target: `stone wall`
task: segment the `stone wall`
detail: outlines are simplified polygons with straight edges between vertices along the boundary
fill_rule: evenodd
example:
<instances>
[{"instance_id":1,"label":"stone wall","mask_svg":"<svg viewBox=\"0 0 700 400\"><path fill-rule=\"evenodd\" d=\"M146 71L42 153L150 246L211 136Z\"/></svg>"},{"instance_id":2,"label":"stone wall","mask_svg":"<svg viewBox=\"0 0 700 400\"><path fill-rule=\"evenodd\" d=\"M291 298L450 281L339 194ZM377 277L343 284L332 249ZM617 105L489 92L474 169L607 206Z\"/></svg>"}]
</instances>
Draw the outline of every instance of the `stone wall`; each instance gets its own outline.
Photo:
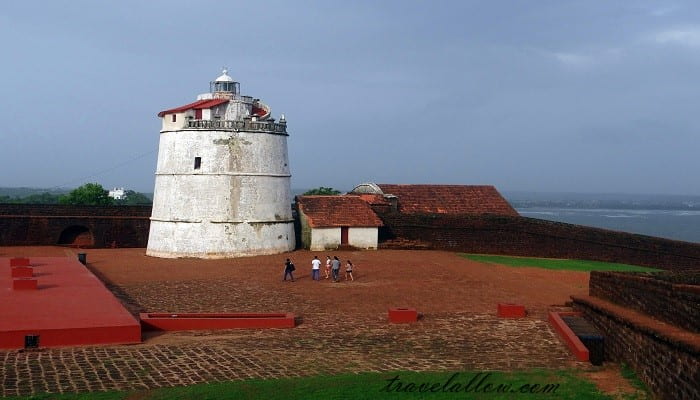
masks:
<instances>
[{"instance_id":1,"label":"stone wall","mask_svg":"<svg viewBox=\"0 0 700 400\"><path fill-rule=\"evenodd\" d=\"M674 270L687 270L700 268L700 244L671 240L569 224L514 216L425 215L390 213L382 213L381 217L385 225L380 231L380 247L395 240L428 244L435 249L476 253L559 258L584 259L632 264Z\"/></svg>"},{"instance_id":2,"label":"stone wall","mask_svg":"<svg viewBox=\"0 0 700 400\"><path fill-rule=\"evenodd\" d=\"M4 204L0 203L0 218L5 218L13 216L88 216L92 217L97 216L128 217L150 217L151 213L151 206L147 205L139 206L105 206L65 205L59 204L55 205L43 204Z\"/></svg>"},{"instance_id":3,"label":"stone wall","mask_svg":"<svg viewBox=\"0 0 700 400\"><path fill-rule=\"evenodd\" d=\"M583 313L585 317L605 334L605 358L610 361L627 363L648 386L655 396L664 399L700 399L700 386L696 383L700 382L700 345L696 342L689 342L668 336L661 331L653 329L605 309L585 300L574 297L574 307Z\"/></svg>"},{"instance_id":4,"label":"stone wall","mask_svg":"<svg viewBox=\"0 0 700 400\"><path fill-rule=\"evenodd\" d=\"M385 225L379 231L380 249L389 242L400 243L401 248L411 248L412 244L421 249L438 249L476 253L587 259L650 266L673 270L685 270L700 269L700 244L677 241L523 217L486 216L410 215L387 212L379 213ZM72 226L83 226L92 233L95 247L146 247L149 230L151 206L118 206L108 207L88 206L0 204L0 245L56 245L63 231ZM297 228L303 228L297 219Z\"/></svg>"},{"instance_id":5,"label":"stone wall","mask_svg":"<svg viewBox=\"0 0 700 400\"><path fill-rule=\"evenodd\" d=\"M79 235L82 230L91 236L90 247L146 247L151 211L151 206L89 206L0 204L0 246L25 245L57 245L62 239L71 238L71 231L75 234L75 246L86 246L85 235Z\"/></svg>"},{"instance_id":6,"label":"stone wall","mask_svg":"<svg viewBox=\"0 0 700 400\"><path fill-rule=\"evenodd\" d=\"M673 279L682 282L684 278L691 282L693 277L700 277L700 272L687 271L669 279L668 273L654 274L645 274L602 272L595 271L590 273L589 288L590 295L639 311L659 320L664 321L693 332L700 333L700 286L696 284L673 283Z\"/></svg>"}]
</instances>

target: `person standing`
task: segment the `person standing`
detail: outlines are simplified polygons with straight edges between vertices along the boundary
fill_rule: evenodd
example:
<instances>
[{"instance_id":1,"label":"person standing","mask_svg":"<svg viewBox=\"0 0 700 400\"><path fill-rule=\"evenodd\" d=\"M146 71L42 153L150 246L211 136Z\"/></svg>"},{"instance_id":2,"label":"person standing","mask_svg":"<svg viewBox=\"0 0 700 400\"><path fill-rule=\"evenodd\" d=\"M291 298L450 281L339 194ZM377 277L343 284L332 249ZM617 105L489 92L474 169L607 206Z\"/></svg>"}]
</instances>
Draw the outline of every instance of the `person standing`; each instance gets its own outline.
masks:
<instances>
[{"instance_id":1,"label":"person standing","mask_svg":"<svg viewBox=\"0 0 700 400\"><path fill-rule=\"evenodd\" d=\"M345 280L348 280L348 277L350 277L351 281L354 281L353 272L353 265L351 261L347 259L345 275Z\"/></svg>"},{"instance_id":2,"label":"person standing","mask_svg":"<svg viewBox=\"0 0 700 400\"><path fill-rule=\"evenodd\" d=\"M312 279L316 281L320 281L320 268L321 262L316 255L314 258L312 261Z\"/></svg>"},{"instance_id":3,"label":"person standing","mask_svg":"<svg viewBox=\"0 0 700 400\"><path fill-rule=\"evenodd\" d=\"M294 282L293 272L295 268L294 264L291 262L289 258L287 258L285 264L284 275L284 279L282 280L286 281L288 276L290 277L292 282Z\"/></svg>"},{"instance_id":4,"label":"person standing","mask_svg":"<svg viewBox=\"0 0 700 400\"><path fill-rule=\"evenodd\" d=\"M331 267L332 261L330 256L327 256L327 258L325 266L325 279L329 279L331 271Z\"/></svg>"},{"instance_id":5,"label":"person standing","mask_svg":"<svg viewBox=\"0 0 700 400\"><path fill-rule=\"evenodd\" d=\"M334 256L332 262L332 274L333 282L338 282L339 280L339 271L341 263L337 256Z\"/></svg>"}]
</instances>

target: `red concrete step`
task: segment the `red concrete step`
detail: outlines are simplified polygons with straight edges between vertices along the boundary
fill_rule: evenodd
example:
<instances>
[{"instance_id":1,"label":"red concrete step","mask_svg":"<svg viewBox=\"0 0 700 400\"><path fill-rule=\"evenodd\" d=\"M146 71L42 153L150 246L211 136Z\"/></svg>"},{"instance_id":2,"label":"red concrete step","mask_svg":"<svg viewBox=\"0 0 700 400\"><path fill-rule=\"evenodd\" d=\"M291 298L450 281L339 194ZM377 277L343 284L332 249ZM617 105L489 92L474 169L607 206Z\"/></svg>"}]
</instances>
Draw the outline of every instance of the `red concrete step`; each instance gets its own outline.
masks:
<instances>
[{"instance_id":1,"label":"red concrete step","mask_svg":"<svg viewBox=\"0 0 700 400\"><path fill-rule=\"evenodd\" d=\"M30 266L30 260L27 258L11 258L10 261L10 265L11 267L24 266Z\"/></svg>"},{"instance_id":2,"label":"red concrete step","mask_svg":"<svg viewBox=\"0 0 700 400\"><path fill-rule=\"evenodd\" d=\"M418 321L418 314L416 308L389 308L388 313L389 323L410 323Z\"/></svg>"},{"instance_id":3,"label":"red concrete step","mask_svg":"<svg viewBox=\"0 0 700 400\"><path fill-rule=\"evenodd\" d=\"M14 278L32 278L33 276L33 268L24 266L20 266L18 267L12 267L11 270L11 277Z\"/></svg>"},{"instance_id":4,"label":"red concrete step","mask_svg":"<svg viewBox=\"0 0 700 400\"><path fill-rule=\"evenodd\" d=\"M579 361L589 361L589 351L576 335L563 320L561 316L580 316L581 312L549 312L549 321L565 342L569 348Z\"/></svg>"},{"instance_id":5,"label":"red concrete step","mask_svg":"<svg viewBox=\"0 0 700 400\"><path fill-rule=\"evenodd\" d=\"M521 318L526 316L526 311L524 306L515 304L507 303L499 303L497 308L498 312L497 311L498 317L505 318Z\"/></svg>"},{"instance_id":6,"label":"red concrete step","mask_svg":"<svg viewBox=\"0 0 700 400\"><path fill-rule=\"evenodd\" d=\"M38 286L37 279L33 278L13 278L12 290L37 290Z\"/></svg>"},{"instance_id":7,"label":"red concrete step","mask_svg":"<svg viewBox=\"0 0 700 400\"><path fill-rule=\"evenodd\" d=\"M295 318L294 314L288 313L219 313L215 314L205 313L140 313L141 324L144 330L159 330L168 331L191 330L240 329L285 328L291 328L295 327Z\"/></svg>"}]
</instances>

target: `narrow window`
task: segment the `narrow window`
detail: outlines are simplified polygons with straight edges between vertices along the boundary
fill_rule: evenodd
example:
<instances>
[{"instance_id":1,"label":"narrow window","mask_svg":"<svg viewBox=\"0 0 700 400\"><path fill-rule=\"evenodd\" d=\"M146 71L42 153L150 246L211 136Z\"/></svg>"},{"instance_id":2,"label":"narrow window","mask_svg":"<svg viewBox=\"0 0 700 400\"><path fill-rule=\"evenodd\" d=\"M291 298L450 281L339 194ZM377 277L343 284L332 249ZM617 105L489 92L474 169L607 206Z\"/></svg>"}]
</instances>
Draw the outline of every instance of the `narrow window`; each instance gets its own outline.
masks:
<instances>
[{"instance_id":1,"label":"narrow window","mask_svg":"<svg viewBox=\"0 0 700 400\"><path fill-rule=\"evenodd\" d=\"M176 114L172 114L172 122L176 122Z\"/></svg>"},{"instance_id":2,"label":"narrow window","mask_svg":"<svg viewBox=\"0 0 700 400\"><path fill-rule=\"evenodd\" d=\"M194 165L194 169L197 170L201 168L201 157L195 157Z\"/></svg>"}]
</instances>

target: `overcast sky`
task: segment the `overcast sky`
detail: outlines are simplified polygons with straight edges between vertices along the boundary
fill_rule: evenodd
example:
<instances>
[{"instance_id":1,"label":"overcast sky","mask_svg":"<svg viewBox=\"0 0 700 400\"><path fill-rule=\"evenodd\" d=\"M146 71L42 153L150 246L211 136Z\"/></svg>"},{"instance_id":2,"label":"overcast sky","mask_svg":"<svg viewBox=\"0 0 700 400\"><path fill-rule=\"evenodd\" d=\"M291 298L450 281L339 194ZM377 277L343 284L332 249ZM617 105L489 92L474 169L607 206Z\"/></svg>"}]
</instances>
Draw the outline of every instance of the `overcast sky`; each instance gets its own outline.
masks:
<instances>
[{"instance_id":1,"label":"overcast sky","mask_svg":"<svg viewBox=\"0 0 700 400\"><path fill-rule=\"evenodd\" d=\"M0 67L0 139L0 186L75 187L90 181L152 193L160 125L157 112L192 102L226 66L244 93L270 104L274 118L286 114L293 189L329 186L347 191L361 182L491 184L502 190L639 193L700 194L700 108L700 3L692 1L264 1L167 1L89 1L3 2L0 12L0 36L4 38Z\"/></svg>"}]
</instances>

